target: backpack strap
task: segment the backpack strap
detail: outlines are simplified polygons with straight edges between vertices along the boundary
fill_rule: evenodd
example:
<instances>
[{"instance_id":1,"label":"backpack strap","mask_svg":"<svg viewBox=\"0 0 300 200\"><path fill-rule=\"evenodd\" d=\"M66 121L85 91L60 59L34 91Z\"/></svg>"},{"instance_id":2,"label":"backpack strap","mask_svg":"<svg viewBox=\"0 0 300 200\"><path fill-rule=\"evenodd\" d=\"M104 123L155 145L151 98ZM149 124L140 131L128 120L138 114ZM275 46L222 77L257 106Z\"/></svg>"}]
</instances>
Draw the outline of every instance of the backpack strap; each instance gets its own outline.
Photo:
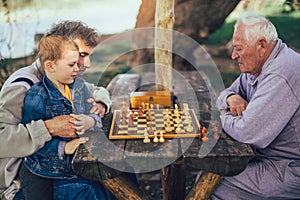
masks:
<instances>
[{"instance_id":1,"label":"backpack strap","mask_svg":"<svg viewBox=\"0 0 300 200\"><path fill-rule=\"evenodd\" d=\"M26 82L30 87L34 85L34 82L28 78L27 78L22 77L18 78L11 82L13 83L22 82Z\"/></svg>"}]
</instances>

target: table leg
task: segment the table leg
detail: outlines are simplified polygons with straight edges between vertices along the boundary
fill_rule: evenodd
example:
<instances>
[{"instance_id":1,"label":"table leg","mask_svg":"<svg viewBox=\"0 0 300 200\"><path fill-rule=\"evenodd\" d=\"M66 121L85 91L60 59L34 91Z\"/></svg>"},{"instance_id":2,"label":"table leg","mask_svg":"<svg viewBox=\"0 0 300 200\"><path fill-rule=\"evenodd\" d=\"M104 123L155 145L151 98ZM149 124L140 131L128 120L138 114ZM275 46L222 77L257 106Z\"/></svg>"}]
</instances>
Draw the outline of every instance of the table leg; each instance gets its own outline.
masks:
<instances>
[{"instance_id":1,"label":"table leg","mask_svg":"<svg viewBox=\"0 0 300 200\"><path fill-rule=\"evenodd\" d=\"M106 188L110 190L115 197L120 200L144 200L147 198L143 197L143 196L141 191L131 179L125 174L120 174L119 176L109 179L99 181L106 187Z\"/></svg>"},{"instance_id":2,"label":"table leg","mask_svg":"<svg viewBox=\"0 0 300 200\"><path fill-rule=\"evenodd\" d=\"M209 172L203 172L199 179L195 185L191 190L185 199L186 200L205 200L210 199L211 196L218 185L222 178L222 176L220 175Z\"/></svg>"},{"instance_id":3,"label":"table leg","mask_svg":"<svg viewBox=\"0 0 300 200\"><path fill-rule=\"evenodd\" d=\"M162 178L163 198L165 200L180 200L184 199L185 195L186 178L185 173L185 168L182 160L181 159L181 163L179 162L170 165L163 168L162 171Z\"/></svg>"}]
</instances>

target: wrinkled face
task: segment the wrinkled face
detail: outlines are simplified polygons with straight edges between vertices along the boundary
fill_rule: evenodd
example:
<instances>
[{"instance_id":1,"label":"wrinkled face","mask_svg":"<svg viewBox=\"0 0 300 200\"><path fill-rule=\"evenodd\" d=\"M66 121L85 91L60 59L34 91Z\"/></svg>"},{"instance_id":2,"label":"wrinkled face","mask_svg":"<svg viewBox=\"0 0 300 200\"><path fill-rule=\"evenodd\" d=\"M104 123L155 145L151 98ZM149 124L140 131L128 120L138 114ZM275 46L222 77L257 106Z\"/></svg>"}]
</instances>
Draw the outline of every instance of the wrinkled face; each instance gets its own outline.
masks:
<instances>
[{"instance_id":1,"label":"wrinkled face","mask_svg":"<svg viewBox=\"0 0 300 200\"><path fill-rule=\"evenodd\" d=\"M77 62L79 58L79 54L78 51L70 50L66 50L63 54L62 58L53 63L53 67L54 71L53 72L52 77L55 77L55 81L56 80L54 84L57 86L66 84L70 84L73 83L78 73L79 69L77 65Z\"/></svg>"},{"instance_id":2,"label":"wrinkled face","mask_svg":"<svg viewBox=\"0 0 300 200\"><path fill-rule=\"evenodd\" d=\"M77 45L78 45L79 49L79 57L78 64L79 70L78 74L79 76L83 75L86 69L91 67L90 55L91 56L95 47L86 46L83 40L77 38L77 39L74 40Z\"/></svg>"},{"instance_id":3,"label":"wrinkled face","mask_svg":"<svg viewBox=\"0 0 300 200\"><path fill-rule=\"evenodd\" d=\"M263 47L259 41L254 42L256 41L250 42L253 44L248 44L246 40L245 41L245 36L244 32L245 30L245 26L241 25L236 29L236 30L233 35L232 43L233 47L233 51L231 56L233 60L237 60L239 67L239 68L242 73L249 73L253 75L257 76L260 74L263 64L263 56L261 56L262 51L264 51Z\"/></svg>"}]
</instances>

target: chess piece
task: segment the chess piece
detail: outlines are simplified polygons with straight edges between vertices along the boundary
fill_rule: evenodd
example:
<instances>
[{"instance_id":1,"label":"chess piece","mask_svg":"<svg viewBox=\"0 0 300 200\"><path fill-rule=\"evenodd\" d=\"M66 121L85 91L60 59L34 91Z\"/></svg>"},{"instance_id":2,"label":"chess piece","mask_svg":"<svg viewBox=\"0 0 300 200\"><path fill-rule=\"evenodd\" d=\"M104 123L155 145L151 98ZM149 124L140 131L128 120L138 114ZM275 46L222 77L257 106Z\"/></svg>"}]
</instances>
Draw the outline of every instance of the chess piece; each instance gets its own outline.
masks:
<instances>
[{"instance_id":1,"label":"chess piece","mask_svg":"<svg viewBox=\"0 0 300 200\"><path fill-rule=\"evenodd\" d=\"M126 108L126 102L124 97L122 100L122 110L125 110Z\"/></svg>"},{"instance_id":2,"label":"chess piece","mask_svg":"<svg viewBox=\"0 0 300 200\"><path fill-rule=\"evenodd\" d=\"M171 120L169 115L167 114L165 117L166 124L171 124Z\"/></svg>"},{"instance_id":3,"label":"chess piece","mask_svg":"<svg viewBox=\"0 0 300 200\"><path fill-rule=\"evenodd\" d=\"M174 120L176 124L180 124L181 122L181 118L180 120L179 116L178 114Z\"/></svg>"},{"instance_id":4,"label":"chess piece","mask_svg":"<svg viewBox=\"0 0 300 200\"><path fill-rule=\"evenodd\" d=\"M138 118L135 116L135 112L133 108L130 113L130 118L132 118L132 120L136 120Z\"/></svg>"},{"instance_id":5,"label":"chess piece","mask_svg":"<svg viewBox=\"0 0 300 200\"><path fill-rule=\"evenodd\" d=\"M153 142L157 143L158 142L157 131L154 132L154 137Z\"/></svg>"},{"instance_id":6,"label":"chess piece","mask_svg":"<svg viewBox=\"0 0 300 200\"><path fill-rule=\"evenodd\" d=\"M184 108L182 112L184 115L189 116L190 115L189 112L188 104L183 104L183 108Z\"/></svg>"},{"instance_id":7,"label":"chess piece","mask_svg":"<svg viewBox=\"0 0 300 200\"><path fill-rule=\"evenodd\" d=\"M183 103L183 110L188 110L189 108L188 104L187 103Z\"/></svg>"},{"instance_id":8,"label":"chess piece","mask_svg":"<svg viewBox=\"0 0 300 200\"><path fill-rule=\"evenodd\" d=\"M178 110L178 104L175 104L174 106L175 110Z\"/></svg>"},{"instance_id":9,"label":"chess piece","mask_svg":"<svg viewBox=\"0 0 300 200\"><path fill-rule=\"evenodd\" d=\"M217 140L219 139L219 131L218 127L217 122L212 122L211 124L212 128L210 129L212 129L213 137L216 141Z\"/></svg>"},{"instance_id":10,"label":"chess piece","mask_svg":"<svg viewBox=\"0 0 300 200\"><path fill-rule=\"evenodd\" d=\"M150 104L150 109L153 110L154 108L153 104Z\"/></svg>"},{"instance_id":11,"label":"chess piece","mask_svg":"<svg viewBox=\"0 0 300 200\"><path fill-rule=\"evenodd\" d=\"M184 121L184 124L191 124L192 121L190 116L187 116Z\"/></svg>"},{"instance_id":12,"label":"chess piece","mask_svg":"<svg viewBox=\"0 0 300 200\"><path fill-rule=\"evenodd\" d=\"M182 132L182 128L181 130L180 126L177 126L176 130L175 128L175 133L177 133L177 134Z\"/></svg>"},{"instance_id":13,"label":"chess piece","mask_svg":"<svg viewBox=\"0 0 300 200\"><path fill-rule=\"evenodd\" d=\"M163 137L163 131L160 131L160 137L159 142L162 142L160 143L165 142L165 139Z\"/></svg>"},{"instance_id":14,"label":"chess piece","mask_svg":"<svg viewBox=\"0 0 300 200\"><path fill-rule=\"evenodd\" d=\"M128 126L130 127L134 127L134 121L132 117L130 115L129 120Z\"/></svg>"},{"instance_id":15,"label":"chess piece","mask_svg":"<svg viewBox=\"0 0 300 200\"><path fill-rule=\"evenodd\" d=\"M194 129L193 128L192 124L190 122L186 128L186 131L189 132L193 132Z\"/></svg>"},{"instance_id":16,"label":"chess piece","mask_svg":"<svg viewBox=\"0 0 300 200\"><path fill-rule=\"evenodd\" d=\"M202 129L202 140L203 142L207 142L209 140L207 136L207 130L204 126Z\"/></svg>"},{"instance_id":17,"label":"chess piece","mask_svg":"<svg viewBox=\"0 0 300 200\"><path fill-rule=\"evenodd\" d=\"M122 125L126 125L126 119L125 115L122 115L121 124Z\"/></svg>"},{"instance_id":18,"label":"chess piece","mask_svg":"<svg viewBox=\"0 0 300 200\"><path fill-rule=\"evenodd\" d=\"M145 109L148 110L150 109L149 104L150 103L145 103Z\"/></svg>"},{"instance_id":19,"label":"chess piece","mask_svg":"<svg viewBox=\"0 0 300 200\"><path fill-rule=\"evenodd\" d=\"M143 116L144 112L142 106L139 107L138 115L139 117Z\"/></svg>"},{"instance_id":20,"label":"chess piece","mask_svg":"<svg viewBox=\"0 0 300 200\"><path fill-rule=\"evenodd\" d=\"M170 123L166 123L165 130L166 132L170 132L174 129L173 128Z\"/></svg>"},{"instance_id":21,"label":"chess piece","mask_svg":"<svg viewBox=\"0 0 300 200\"><path fill-rule=\"evenodd\" d=\"M147 121L152 121L151 114L150 108L149 110L148 108L147 117Z\"/></svg>"},{"instance_id":22,"label":"chess piece","mask_svg":"<svg viewBox=\"0 0 300 200\"><path fill-rule=\"evenodd\" d=\"M175 117L176 116L180 115L179 111L178 106L176 103L174 106L175 107L174 112Z\"/></svg>"},{"instance_id":23,"label":"chess piece","mask_svg":"<svg viewBox=\"0 0 300 200\"><path fill-rule=\"evenodd\" d=\"M151 139L150 141L149 136L146 128L145 127L144 133L144 137L143 142L146 143L150 143Z\"/></svg>"},{"instance_id":24,"label":"chess piece","mask_svg":"<svg viewBox=\"0 0 300 200\"><path fill-rule=\"evenodd\" d=\"M152 123L148 123L150 124L147 126L149 126L148 131L151 136L154 132L152 125Z\"/></svg>"},{"instance_id":25,"label":"chess piece","mask_svg":"<svg viewBox=\"0 0 300 200\"><path fill-rule=\"evenodd\" d=\"M159 104L156 104L156 109L159 110L160 109Z\"/></svg>"}]
</instances>

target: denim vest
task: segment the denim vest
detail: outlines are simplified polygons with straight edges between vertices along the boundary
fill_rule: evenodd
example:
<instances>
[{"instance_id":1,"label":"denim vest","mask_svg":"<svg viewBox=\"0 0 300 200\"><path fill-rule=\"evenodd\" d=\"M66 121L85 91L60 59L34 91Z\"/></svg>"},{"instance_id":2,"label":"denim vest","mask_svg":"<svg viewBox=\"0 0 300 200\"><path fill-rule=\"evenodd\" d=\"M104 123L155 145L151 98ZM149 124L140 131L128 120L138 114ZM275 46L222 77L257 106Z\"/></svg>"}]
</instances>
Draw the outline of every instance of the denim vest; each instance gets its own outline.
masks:
<instances>
[{"instance_id":1,"label":"denim vest","mask_svg":"<svg viewBox=\"0 0 300 200\"><path fill-rule=\"evenodd\" d=\"M50 81L47 77L44 77L42 82L39 82L32 86L27 93L25 98L22 116L22 124L30 123L33 120L48 120L60 115L68 115L72 113L79 114L87 114L91 116L89 112L92 106L91 104L87 104L86 100L90 97L90 93L85 85L83 80L79 78L76 78L74 83L70 85L72 96L73 104L66 98L60 92ZM74 155L65 155L64 150L65 142L70 141L70 138L52 137L52 139L46 143L42 148L32 155L25 158L23 163L29 171L30 171L34 174L44 177L51 178L65 178L76 177L72 169L71 162ZM101 124L101 120L98 115L91 115L97 122L97 125Z\"/></svg>"}]
</instances>

